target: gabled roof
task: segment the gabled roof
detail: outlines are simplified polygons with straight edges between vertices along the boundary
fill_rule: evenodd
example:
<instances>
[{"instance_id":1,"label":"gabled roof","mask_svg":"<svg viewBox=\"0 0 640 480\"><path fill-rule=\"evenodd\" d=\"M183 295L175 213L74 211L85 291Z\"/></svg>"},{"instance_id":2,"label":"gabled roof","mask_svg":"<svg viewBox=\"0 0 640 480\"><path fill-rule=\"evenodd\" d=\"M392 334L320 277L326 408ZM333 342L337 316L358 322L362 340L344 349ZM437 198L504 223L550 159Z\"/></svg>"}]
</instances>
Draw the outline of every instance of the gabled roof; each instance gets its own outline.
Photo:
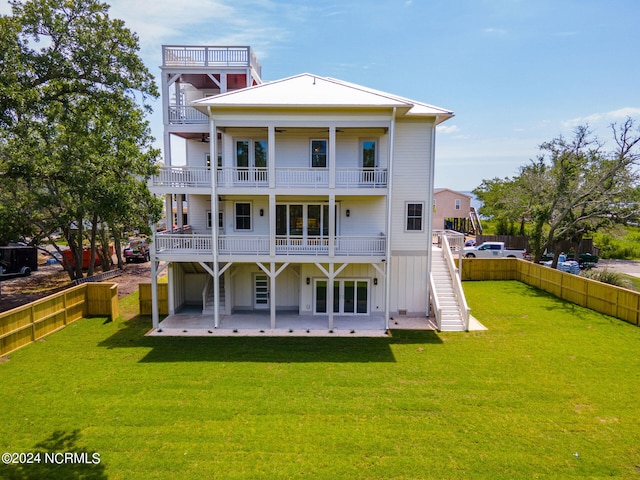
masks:
<instances>
[{"instance_id":1,"label":"gabled roof","mask_svg":"<svg viewBox=\"0 0 640 480\"><path fill-rule=\"evenodd\" d=\"M335 79L305 73L299 75L246 88L195 101L192 105L197 108L212 106L225 107L282 107L289 108L300 107L331 108L396 108L405 115L439 117L438 123L453 116L453 112L437 107Z\"/></svg>"},{"instance_id":2,"label":"gabled roof","mask_svg":"<svg viewBox=\"0 0 640 480\"><path fill-rule=\"evenodd\" d=\"M450 189L448 188L435 188L434 190L434 194L436 194L441 193L446 191L462 196L466 197L470 199L472 198L472 196L468 194Z\"/></svg>"}]
</instances>

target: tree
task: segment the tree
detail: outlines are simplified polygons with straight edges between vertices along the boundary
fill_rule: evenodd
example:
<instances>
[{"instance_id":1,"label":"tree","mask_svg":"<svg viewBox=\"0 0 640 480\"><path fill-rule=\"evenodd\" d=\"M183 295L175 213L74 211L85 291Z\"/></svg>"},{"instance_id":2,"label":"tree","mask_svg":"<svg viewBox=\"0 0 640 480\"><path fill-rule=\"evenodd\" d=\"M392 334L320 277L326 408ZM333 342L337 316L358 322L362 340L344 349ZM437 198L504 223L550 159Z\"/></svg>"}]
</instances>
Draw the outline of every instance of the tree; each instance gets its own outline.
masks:
<instances>
[{"instance_id":1,"label":"tree","mask_svg":"<svg viewBox=\"0 0 640 480\"><path fill-rule=\"evenodd\" d=\"M108 240L107 230L121 232L122 228L144 229L158 219L161 207L146 187L146 181L154 173L159 151L152 148L152 138L143 112L151 110L146 99L159 96L153 78L138 56L138 38L119 20L109 18L107 5L95 0L12 0L12 16L0 16L0 91L4 104L0 119L0 182L12 188L0 190L0 224L6 241L20 234L32 236L36 242L57 230L61 230L73 254L75 269L68 268L71 278L82 277L82 260L83 246L87 237L94 252L98 239ZM14 216L18 207L22 215Z\"/></svg>"},{"instance_id":2,"label":"tree","mask_svg":"<svg viewBox=\"0 0 640 480\"><path fill-rule=\"evenodd\" d=\"M571 140L561 136L540 145L541 153L536 160L521 168L519 175L510 179L486 181L474 191L486 205L482 212L496 217L520 218L523 223L529 224L530 247L537 262L545 251L554 250L554 267L560 254L559 245L563 242L571 242L577 255L577 246L583 237L609 225L637 220L638 212L638 175L636 169L640 156L637 151L640 141L633 120L628 119L623 125L611 125L616 147L610 152L605 152L603 145L586 126L577 127Z\"/></svg>"}]
</instances>

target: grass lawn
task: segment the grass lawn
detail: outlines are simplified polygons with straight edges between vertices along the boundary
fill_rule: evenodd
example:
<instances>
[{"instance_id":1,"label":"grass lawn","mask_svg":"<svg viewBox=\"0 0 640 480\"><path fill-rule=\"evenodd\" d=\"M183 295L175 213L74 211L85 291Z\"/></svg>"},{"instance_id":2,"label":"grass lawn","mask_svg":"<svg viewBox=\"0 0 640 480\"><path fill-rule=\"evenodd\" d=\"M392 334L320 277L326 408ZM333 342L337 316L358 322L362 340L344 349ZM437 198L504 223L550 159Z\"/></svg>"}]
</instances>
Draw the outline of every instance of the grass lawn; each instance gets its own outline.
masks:
<instances>
[{"instance_id":1,"label":"grass lawn","mask_svg":"<svg viewBox=\"0 0 640 480\"><path fill-rule=\"evenodd\" d=\"M146 316L108 323L99 318L81 320L40 342L12 354L0 367L1 452L79 452L100 453L100 464L0 466L0 478L180 479L309 478L331 479L502 478L640 478L640 328L561 301L518 282L468 282L464 284L473 315L488 327L487 332L449 333L394 331L392 338L144 338L151 321ZM122 311L130 311L137 300L133 294L122 302Z\"/></svg>"}]
</instances>

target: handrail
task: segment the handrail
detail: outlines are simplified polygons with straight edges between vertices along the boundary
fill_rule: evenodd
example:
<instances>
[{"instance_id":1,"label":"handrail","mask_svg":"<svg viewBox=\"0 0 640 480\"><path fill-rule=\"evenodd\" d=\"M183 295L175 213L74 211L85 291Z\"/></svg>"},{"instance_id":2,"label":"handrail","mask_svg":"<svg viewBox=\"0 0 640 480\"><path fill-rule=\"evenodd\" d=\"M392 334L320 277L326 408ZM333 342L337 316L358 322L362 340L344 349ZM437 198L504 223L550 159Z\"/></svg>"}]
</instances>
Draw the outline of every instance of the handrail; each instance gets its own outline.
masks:
<instances>
[{"instance_id":1,"label":"handrail","mask_svg":"<svg viewBox=\"0 0 640 480\"><path fill-rule=\"evenodd\" d=\"M458 300L459 307L464 325L465 330L469 331L469 326L470 308L468 307L462 286L459 269L455 267L455 262L453 258L447 237L447 235L443 235L442 238L443 249L445 260L451 275L454 291Z\"/></svg>"},{"instance_id":2,"label":"handrail","mask_svg":"<svg viewBox=\"0 0 640 480\"><path fill-rule=\"evenodd\" d=\"M209 275L207 275L207 280L203 289L202 294L202 307L203 311L205 310L206 306L206 302L208 295L209 288L212 280L212 277Z\"/></svg>"},{"instance_id":3,"label":"handrail","mask_svg":"<svg viewBox=\"0 0 640 480\"><path fill-rule=\"evenodd\" d=\"M441 307L439 303L438 298L436 291L435 282L433 275L431 272L429 277L430 289L430 293L432 304L434 308L434 312L436 317L436 325L438 330L441 331L441 324L442 312Z\"/></svg>"}]
</instances>

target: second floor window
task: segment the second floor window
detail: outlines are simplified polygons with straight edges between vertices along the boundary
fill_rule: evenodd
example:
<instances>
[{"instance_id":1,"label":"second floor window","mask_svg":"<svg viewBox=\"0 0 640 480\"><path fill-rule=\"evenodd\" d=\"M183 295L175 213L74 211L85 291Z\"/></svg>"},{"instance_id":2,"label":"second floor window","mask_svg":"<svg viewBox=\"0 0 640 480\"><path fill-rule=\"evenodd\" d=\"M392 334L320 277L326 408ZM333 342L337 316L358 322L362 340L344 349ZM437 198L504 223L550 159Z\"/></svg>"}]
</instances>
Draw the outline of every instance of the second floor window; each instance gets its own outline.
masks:
<instances>
[{"instance_id":1,"label":"second floor window","mask_svg":"<svg viewBox=\"0 0 640 480\"><path fill-rule=\"evenodd\" d=\"M461 208L461 200L459 199L455 199L455 210L460 210Z\"/></svg>"},{"instance_id":2,"label":"second floor window","mask_svg":"<svg viewBox=\"0 0 640 480\"><path fill-rule=\"evenodd\" d=\"M245 168L250 167L263 168L267 167L267 140L238 140L236 143L236 166Z\"/></svg>"},{"instance_id":3,"label":"second floor window","mask_svg":"<svg viewBox=\"0 0 640 480\"><path fill-rule=\"evenodd\" d=\"M239 202L235 204L235 230L251 230L251 203L241 203Z\"/></svg>"},{"instance_id":4,"label":"second floor window","mask_svg":"<svg viewBox=\"0 0 640 480\"><path fill-rule=\"evenodd\" d=\"M315 168L327 168L327 140L311 140L311 166Z\"/></svg>"},{"instance_id":5,"label":"second floor window","mask_svg":"<svg viewBox=\"0 0 640 480\"><path fill-rule=\"evenodd\" d=\"M406 203L406 231L423 231L423 203Z\"/></svg>"}]
</instances>

